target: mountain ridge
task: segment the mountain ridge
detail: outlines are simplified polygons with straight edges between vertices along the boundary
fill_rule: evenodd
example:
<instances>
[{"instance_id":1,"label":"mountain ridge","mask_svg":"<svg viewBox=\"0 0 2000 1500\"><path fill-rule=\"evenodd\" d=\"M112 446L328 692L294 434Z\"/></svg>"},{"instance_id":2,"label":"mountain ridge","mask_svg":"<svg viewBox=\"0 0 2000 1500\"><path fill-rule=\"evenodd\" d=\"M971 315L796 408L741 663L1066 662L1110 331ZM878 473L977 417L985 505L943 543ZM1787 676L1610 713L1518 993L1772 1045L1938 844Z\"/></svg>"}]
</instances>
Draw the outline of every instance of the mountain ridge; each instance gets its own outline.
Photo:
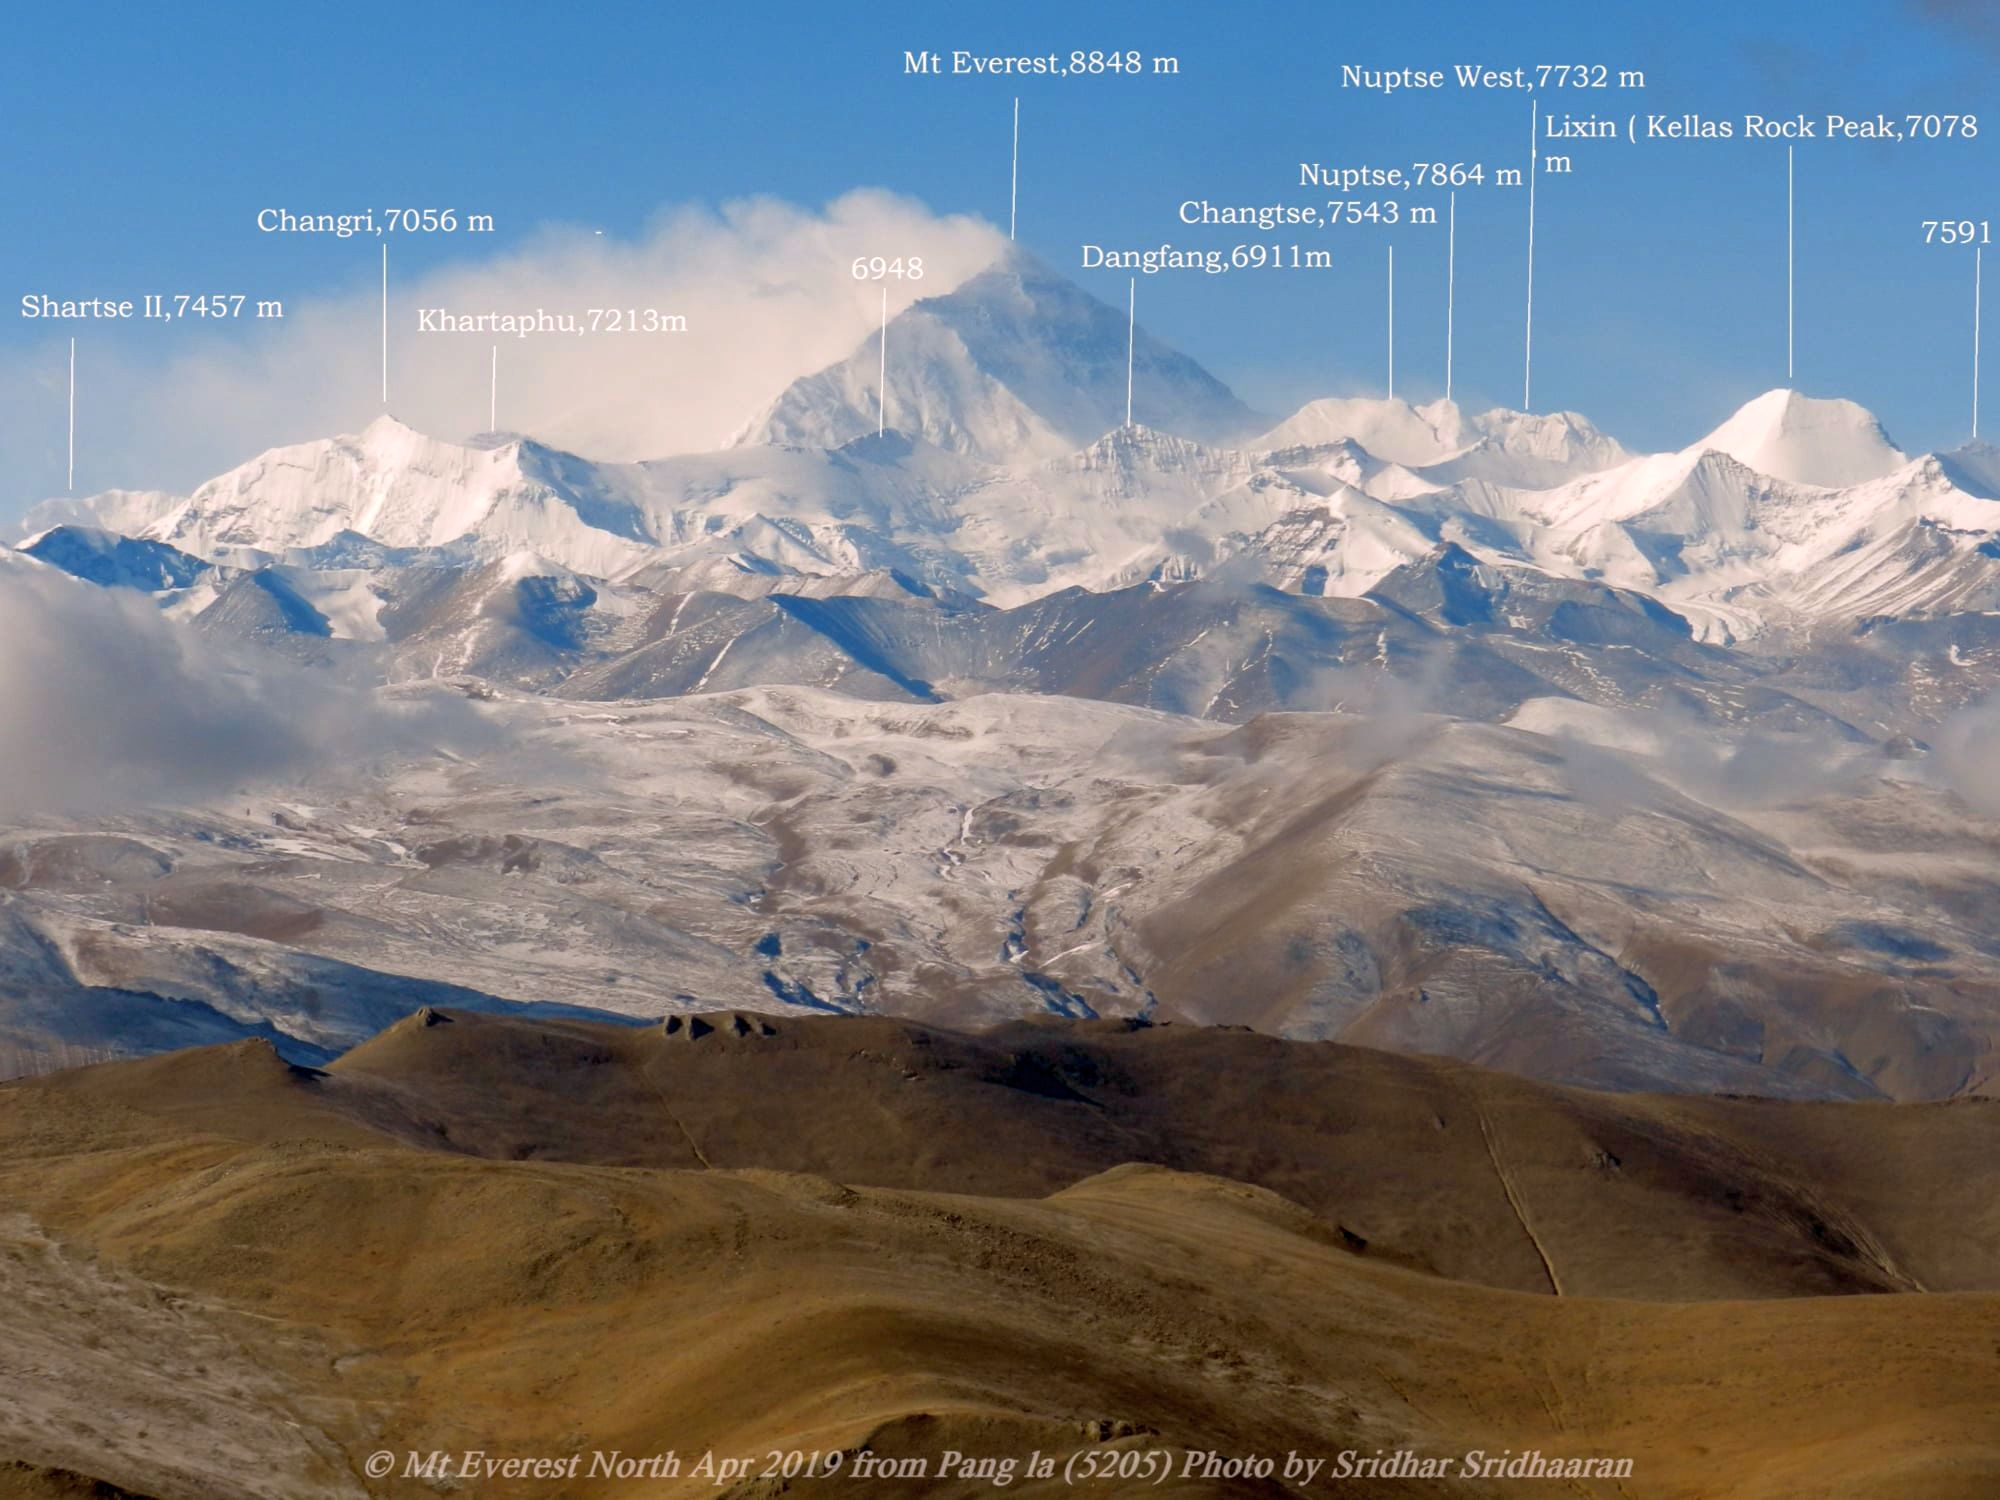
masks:
<instances>
[{"instance_id":1,"label":"mountain ridge","mask_svg":"<svg viewBox=\"0 0 2000 1500\"><path fill-rule=\"evenodd\" d=\"M873 336L847 359L796 382L740 433L732 446L778 444L835 447L885 422L935 446L994 464L1051 459L1083 446L1125 419L1129 376L1132 415L1195 440L1213 441L1254 431L1257 419L1223 384L1191 360L1134 327L1109 307L1016 246L993 265L946 294L919 300L887 324L890 384L885 400L879 379L884 335Z\"/></svg>"},{"instance_id":2,"label":"mountain ridge","mask_svg":"<svg viewBox=\"0 0 2000 1500\"><path fill-rule=\"evenodd\" d=\"M778 443L619 465L598 464L521 439L475 449L429 440L385 416L355 435L271 451L182 497L120 493L41 509L29 549L63 546L83 577L105 568L83 554L166 546L196 564L297 566L496 563L523 551L604 583L679 569L725 592L795 587L882 570L1008 607L1070 585L1109 591L1138 580L1244 568L1286 588L1353 595L1447 543L1492 563L1648 592L1724 643L1804 623L1987 607L2000 597L2000 462L1978 447L1905 459L1860 408L1772 391L1678 453L1632 456L1572 413L1545 417L1362 400L1316 402L1248 447L1217 446L1154 427L1118 424L1055 456L995 466L912 435L868 433L829 449Z\"/></svg>"},{"instance_id":3,"label":"mountain ridge","mask_svg":"<svg viewBox=\"0 0 2000 1500\"><path fill-rule=\"evenodd\" d=\"M674 573L738 595L823 590L828 581L888 574L1010 608L1071 586L1101 591L1225 570L1307 593L1355 595L1447 544L1489 563L1646 592L1724 644L1893 614L1919 617L2000 603L2000 462L1987 447L1907 457L1863 407L1781 388L1760 394L1682 450L1634 456L1578 413L1466 412L1451 402L1348 397L1313 400L1275 426L1254 417L1219 381L1020 248L956 286L912 304L875 335L846 359L793 383L723 451L602 464L511 434L481 434L468 446L428 438L383 414L358 433L271 449L183 496L133 490L45 504L30 515L30 546L59 547L85 575L125 536L132 582L181 569L154 545L218 566L490 565L524 551L601 584ZM109 533L105 542L38 535L65 524Z\"/></svg>"}]
</instances>

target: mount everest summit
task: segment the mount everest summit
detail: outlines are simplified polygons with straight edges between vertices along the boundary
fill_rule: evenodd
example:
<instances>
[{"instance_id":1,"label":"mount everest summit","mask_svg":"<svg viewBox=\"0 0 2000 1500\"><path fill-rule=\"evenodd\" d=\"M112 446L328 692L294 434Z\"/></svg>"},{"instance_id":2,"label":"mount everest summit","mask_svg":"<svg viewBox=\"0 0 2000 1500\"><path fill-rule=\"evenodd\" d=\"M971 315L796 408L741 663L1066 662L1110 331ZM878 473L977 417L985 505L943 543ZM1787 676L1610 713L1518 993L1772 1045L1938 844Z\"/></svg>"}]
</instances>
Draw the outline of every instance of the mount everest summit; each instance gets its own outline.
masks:
<instances>
[{"instance_id":1,"label":"mount everest summit","mask_svg":"<svg viewBox=\"0 0 2000 1500\"><path fill-rule=\"evenodd\" d=\"M1001 260L948 295L921 301L898 317L887 332L892 357L886 405L898 429L930 445L990 463L1061 458L1123 422L1128 391L1128 320L1024 253L1010 250ZM882 343L873 338L845 361L794 383L739 435L737 443L835 447L877 428ZM1217 442L1254 432L1257 418L1220 382L1193 361L1140 330L1132 341L1129 376L1132 399L1153 424L1187 438Z\"/></svg>"},{"instance_id":2,"label":"mount everest summit","mask_svg":"<svg viewBox=\"0 0 2000 1500\"><path fill-rule=\"evenodd\" d=\"M26 819L0 831L1 1046L120 1045L167 1014L208 1034L271 1033L308 1061L356 1039L397 984L494 1005L533 1000L636 1015L712 1003L990 1019L1027 1010L1185 1017L1457 1055L1566 1081L1857 1097L1932 1097L1992 1088L2000 993L1990 976L2000 836L1982 787L1984 706L2000 682L2000 451L1907 455L1855 404L1773 390L1676 452L1634 455L1582 416L1326 398L1273 424L1193 362L1137 332L1126 425L1126 317L1013 251L994 267L889 323L886 393L879 336L781 393L722 451L602 464L510 434L443 442L383 416L359 433L273 449L185 495L127 491L40 506L5 568L157 609L217 672L364 683L393 702L468 695L498 727L478 752L442 745L189 807Z\"/></svg>"}]
</instances>

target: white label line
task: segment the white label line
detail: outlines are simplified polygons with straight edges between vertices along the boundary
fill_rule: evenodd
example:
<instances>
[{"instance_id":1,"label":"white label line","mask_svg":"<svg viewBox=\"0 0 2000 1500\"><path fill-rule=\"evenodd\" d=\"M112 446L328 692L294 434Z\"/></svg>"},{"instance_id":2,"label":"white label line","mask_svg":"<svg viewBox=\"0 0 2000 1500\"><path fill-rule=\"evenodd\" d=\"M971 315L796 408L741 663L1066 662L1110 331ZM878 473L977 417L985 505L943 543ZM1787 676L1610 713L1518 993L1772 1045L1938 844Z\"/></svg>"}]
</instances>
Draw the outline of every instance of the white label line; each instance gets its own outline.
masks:
<instances>
[{"instance_id":1,"label":"white label line","mask_svg":"<svg viewBox=\"0 0 2000 1500\"><path fill-rule=\"evenodd\" d=\"M1395 275L1394 246L1390 245L1387 250L1387 397L1393 401L1395 393Z\"/></svg>"},{"instance_id":2,"label":"white label line","mask_svg":"<svg viewBox=\"0 0 2000 1500\"><path fill-rule=\"evenodd\" d=\"M1787 151L1787 382L1788 386L1795 380L1795 187L1794 148L1788 144Z\"/></svg>"},{"instance_id":3,"label":"white label line","mask_svg":"<svg viewBox=\"0 0 2000 1500\"><path fill-rule=\"evenodd\" d=\"M1447 310L1446 383L1445 397L1448 403L1452 398L1453 382L1455 280L1455 191L1448 198Z\"/></svg>"},{"instance_id":4,"label":"white label line","mask_svg":"<svg viewBox=\"0 0 2000 1500\"><path fill-rule=\"evenodd\" d=\"M1975 285L1973 331L1972 422L1972 437L1976 441L1979 435L1980 376L1983 247L1975 247Z\"/></svg>"},{"instance_id":5,"label":"white label line","mask_svg":"<svg viewBox=\"0 0 2000 1500\"><path fill-rule=\"evenodd\" d=\"M497 432L497 344L492 345L489 402L489 432Z\"/></svg>"},{"instance_id":6,"label":"white label line","mask_svg":"<svg viewBox=\"0 0 2000 1500\"><path fill-rule=\"evenodd\" d=\"M388 404L388 248L385 243L381 249L381 400L385 410Z\"/></svg>"},{"instance_id":7,"label":"white label line","mask_svg":"<svg viewBox=\"0 0 2000 1500\"><path fill-rule=\"evenodd\" d=\"M886 284L882 290L881 330L879 352L878 387L878 438L886 434L886 351L888 320Z\"/></svg>"},{"instance_id":8,"label":"white label line","mask_svg":"<svg viewBox=\"0 0 2000 1500\"><path fill-rule=\"evenodd\" d=\"M1133 426L1133 387L1134 355L1136 335L1136 278L1131 278L1128 290L1128 366L1126 428Z\"/></svg>"},{"instance_id":9,"label":"white label line","mask_svg":"<svg viewBox=\"0 0 2000 1500\"><path fill-rule=\"evenodd\" d=\"M1010 189L1010 241L1015 240L1017 223L1020 112L1020 101L1016 95L1013 110L1013 140L1012 169Z\"/></svg>"},{"instance_id":10,"label":"white label line","mask_svg":"<svg viewBox=\"0 0 2000 1500\"><path fill-rule=\"evenodd\" d=\"M70 340L69 361L68 433L68 470L67 485L69 493L74 491L76 376L76 342L73 336Z\"/></svg>"},{"instance_id":11,"label":"white label line","mask_svg":"<svg viewBox=\"0 0 2000 1500\"><path fill-rule=\"evenodd\" d=\"M1527 289L1524 349L1524 382L1523 411L1532 410L1532 343L1534 304L1534 271L1536 192L1536 180L1538 169L1538 100L1531 104L1531 138L1527 251Z\"/></svg>"}]
</instances>

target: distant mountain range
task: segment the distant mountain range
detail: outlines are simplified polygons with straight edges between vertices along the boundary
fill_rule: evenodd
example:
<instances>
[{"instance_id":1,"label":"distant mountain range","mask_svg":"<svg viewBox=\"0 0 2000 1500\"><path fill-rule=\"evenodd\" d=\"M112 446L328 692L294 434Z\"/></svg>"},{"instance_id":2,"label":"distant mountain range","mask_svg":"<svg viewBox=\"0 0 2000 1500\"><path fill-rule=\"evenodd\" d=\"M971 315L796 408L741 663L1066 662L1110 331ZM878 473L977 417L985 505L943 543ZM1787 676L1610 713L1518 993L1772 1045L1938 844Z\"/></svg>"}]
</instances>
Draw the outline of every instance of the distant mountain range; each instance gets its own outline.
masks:
<instances>
[{"instance_id":1,"label":"distant mountain range","mask_svg":"<svg viewBox=\"0 0 2000 1500\"><path fill-rule=\"evenodd\" d=\"M272 1035L310 1060L362 1036L400 984L462 1004L532 999L630 1013L703 1003L918 1013L953 1022L1017 1013L1168 1014L1454 1054L1568 1082L1860 1096L1990 1090L2000 1019L1990 968L2000 907L2000 830L1979 800L1979 708L2000 686L2000 450L1907 456L1854 404L1771 391L1681 451L1634 456L1583 418L1351 398L1315 401L1273 427L1192 362L1137 334L1133 426L1124 423L1126 316L1012 252L991 270L890 322L886 432L876 433L878 343L784 391L730 449L604 465L505 434L448 444L383 417L360 433L273 450L185 495L127 491L42 506L6 566L151 601L239 672L330 666L389 695L472 695L507 732L489 761L387 755L360 793L321 782L104 826L58 816L0 831L0 1045L126 1045L122 1037Z\"/></svg>"},{"instance_id":2,"label":"distant mountain range","mask_svg":"<svg viewBox=\"0 0 2000 1500\"><path fill-rule=\"evenodd\" d=\"M516 437L462 446L425 437L383 417L359 434L273 450L183 496L128 492L42 506L31 519L30 553L85 576L163 591L224 587L201 564L239 571L275 566L318 572L485 565L737 597L868 588L870 575L897 574L920 590L1010 607L1074 586L1098 592L1225 572L1301 595L1354 597L1449 545L1492 567L1646 594L1688 620L1698 638L1726 643L1856 621L1993 609L2000 584L2000 454L1984 446L1908 459L1860 407L1774 390L1680 452L1634 457L1575 413L1536 415L1360 398L1316 401L1268 430L1200 366L1138 334L1134 426L1123 425L1126 320L1023 255L1012 254L952 293L918 302L889 325L888 435L876 436L878 342L786 390L730 450L633 464L599 464ZM374 634L381 614L359 598L331 628Z\"/></svg>"}]
</instances>

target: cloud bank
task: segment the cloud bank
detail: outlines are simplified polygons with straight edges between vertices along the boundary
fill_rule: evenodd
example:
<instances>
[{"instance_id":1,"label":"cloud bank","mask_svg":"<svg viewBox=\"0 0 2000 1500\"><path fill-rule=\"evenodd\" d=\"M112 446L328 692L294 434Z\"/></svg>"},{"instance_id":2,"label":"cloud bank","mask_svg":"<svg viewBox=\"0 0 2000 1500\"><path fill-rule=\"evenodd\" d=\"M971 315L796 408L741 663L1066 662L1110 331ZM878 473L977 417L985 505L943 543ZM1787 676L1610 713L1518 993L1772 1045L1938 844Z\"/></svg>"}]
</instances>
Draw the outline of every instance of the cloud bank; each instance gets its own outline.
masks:
<instances>
[{"instance_id":1,"label":"cloud bank","mask_svg":"<svg viewBox=\"0 0 2000 1500\"><path fill-rule=\"evenodd\" d=\"M917 299L947 292L994 260L1006 242L992 226L970 217L939 217L909 198L864 189L815 211L768 199L666 211L634 242L572 228L546 230L513 252L399 283L391 260L388 410L418 430L453 439L488 427L490 365L498 345L498 425L598 459L627 461L720 447L793 380L847 357L879 323L885 285L892 316ZM80 339L79 386L86 390L79 492L116 487L185 490L271 446L358 430L382 410L379 290L372 283L343 296L287 303L283 325L250 324L236 343L147 364L136 340ZM0 363L0 448L17 459L0 519L62 488L68 327L58 340ZM463 314L585 314L589 308L651 310L687 319L686 333L510 334L419 331L421 309ZM923 258L922 280L856 281L851 263L866 256Z\"/></svg>"},{"instance_id":2,"label":"cloud bank","mask_svg":"<svg viewBox=\"0 0 2000 1500\"><path fill-rule=\"evenodd\" d=\"M471 705L442 697L397 703L328 671L296 666L274 656L242 661L164 617L152 598L82 583L47 568L0 554L0 725L0 814L94 811L116 806L186 804L238 791L247 784L362 768L386 755L425 753L438 744L478 749L491 734Z\"/></svg>"}]
</instances>

